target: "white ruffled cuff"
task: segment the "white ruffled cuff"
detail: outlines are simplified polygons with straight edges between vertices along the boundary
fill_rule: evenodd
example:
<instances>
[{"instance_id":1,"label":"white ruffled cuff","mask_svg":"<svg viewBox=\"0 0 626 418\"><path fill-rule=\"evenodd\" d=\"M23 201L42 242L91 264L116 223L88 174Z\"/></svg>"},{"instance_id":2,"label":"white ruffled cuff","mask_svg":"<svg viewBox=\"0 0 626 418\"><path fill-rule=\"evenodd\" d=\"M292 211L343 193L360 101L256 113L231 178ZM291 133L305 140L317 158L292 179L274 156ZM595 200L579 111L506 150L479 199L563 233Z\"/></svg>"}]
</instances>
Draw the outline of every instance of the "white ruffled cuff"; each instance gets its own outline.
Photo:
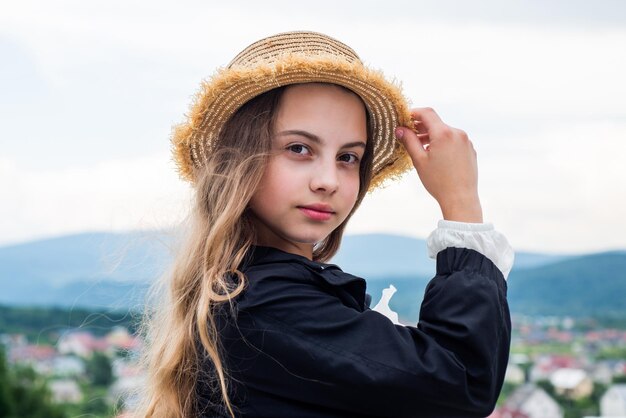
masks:
<instances>
[{"instance_id":1,"label":"white ruffled cuff","mask_svg":"<svg viewBox=\"0 0 626 418\"><path fill-rule=\"evenodd\" d=\"M430 234L427 240L428 253L430 258L436 259L437 254L441 251L449 247L466 248L474 250L481 253L493 262L502 273L506 280L513 266L514 258L514 252L504 235L495 230L492 223L467 223L444 220L439 220L437 229Z\"/></svg>"}]
</instances>

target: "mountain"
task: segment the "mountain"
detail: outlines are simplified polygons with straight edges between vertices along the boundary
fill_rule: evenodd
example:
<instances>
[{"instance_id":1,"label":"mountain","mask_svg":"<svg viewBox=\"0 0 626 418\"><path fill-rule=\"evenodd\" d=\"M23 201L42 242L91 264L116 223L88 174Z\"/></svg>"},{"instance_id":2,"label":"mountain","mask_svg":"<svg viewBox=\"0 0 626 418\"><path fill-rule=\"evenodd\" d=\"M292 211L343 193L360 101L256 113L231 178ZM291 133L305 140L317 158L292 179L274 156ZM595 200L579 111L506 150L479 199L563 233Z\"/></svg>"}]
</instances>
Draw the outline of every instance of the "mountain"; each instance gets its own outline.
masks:
<instances>
[{"instance_id":1,"label":"mountain","mask_svg":"<svg viewBox=\"0 0 626 418\"><path fill-rule=\"evenodd\" d=\"M389 276L432 276L435 271L435 260L428 257L426 240L398 235L382 234L369 234L349 235L344 238L338 253L331 262L340 266L343 270L362 277L377 279ZM514 268L521 269L543 266L571 258L573 256L535 253L527 252L516 252Z\"/></svg>"},{"instance_id":2,"label":"mountain","mask_svg":"<svg viewBox=\"0 0 626 418\"><path fill-rule=\"evenodd\" d=\"M396 235L382 234L361 234L345 236L337 254L330 262L339 266L345 271L365 279L404 276L432 276L435 271L435 262L428 257L425 240Z\"/></svg>"},{"instance_id":3,"label":"mountain","mask_svg":"<svg viewBox=\"0 0 626 418\"><path fill-rule=\"evenodd\" d=\"M84 233L39 240L10 246L0 247L0 283L4 280L15 280L46 283L56 287L75 282L92 282L104 280L121 281L148 281L165 268L170 258L167 250L174 240L167 232L131 232L129 233Z\"/></svg>"},{"instance_id":4,"label":"mountain","mask_svg":"<svg viewBox=\"0 0 626 418\"><path fill-rule=\"evenodd\" d=\"M545 266L528 269L513 270L509 276L508 289L511 310L531 314L570 315L576 316L579 312L590 316L599 315L626 316L626 251L613 251L570 258Z\"/></svg>"},{"instance_id":5,"label":"mountain","mask_svg":"<svg viewBox=\"0 0 626 418\"><path fill-rule=\"evenodd\" d=\"M0 247L0 304L104 308L124 308L141 306L147 286L164 273L172 259L178 236L172 231L149 231L113 234L96 232L71 235ZM622 295L626 294L626 251L617 251L577 256L518 252L514 267L509 278L509 301L513 312L546 315L558 315L626 314ZM427 255L425 240L389 234L364 234L346 236L338 253L331 261L346 271L366 279L373 304L379 300L383 288L393 284L398 290L390 304L405 323L416 323L425 287L434 274L436 264Z\"/></svg>"},{"instance_id":6,"label":"mountain","mask_svg":"<svg viewBox=\"0 0 626 418\"><path fill-rule=\"evenodd\" d=\"M90 232L44 239L0 248L0 304L42 306L51 306L125 309L140 306L148 283L156 279L165 269L170 259L170 248L174 240L173 234L165 232L147 232L111 233Z\"/></svg>"}]
</instances>

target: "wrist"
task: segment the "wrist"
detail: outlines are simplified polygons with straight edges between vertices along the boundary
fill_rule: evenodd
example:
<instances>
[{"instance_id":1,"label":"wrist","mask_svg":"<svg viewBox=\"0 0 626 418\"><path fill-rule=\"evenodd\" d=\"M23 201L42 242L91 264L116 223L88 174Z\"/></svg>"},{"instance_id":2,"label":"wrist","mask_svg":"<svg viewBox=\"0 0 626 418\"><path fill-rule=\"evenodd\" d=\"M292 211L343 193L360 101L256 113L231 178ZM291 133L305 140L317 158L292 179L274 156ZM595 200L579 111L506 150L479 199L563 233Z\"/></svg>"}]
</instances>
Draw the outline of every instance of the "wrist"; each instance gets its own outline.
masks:
<instances>
[{"instance_id":1,"label":"wrist","mask_svg":"<svg viewBox=\"0 0 626 418\"><path fill-rule=\"evenodd\" d=\"M462 202L458 202L454 204L440 205L444 220L469 223L483 223L483 217L482 208L479 200L475 199L466 203Z\"/></svg>"}]
</instances>

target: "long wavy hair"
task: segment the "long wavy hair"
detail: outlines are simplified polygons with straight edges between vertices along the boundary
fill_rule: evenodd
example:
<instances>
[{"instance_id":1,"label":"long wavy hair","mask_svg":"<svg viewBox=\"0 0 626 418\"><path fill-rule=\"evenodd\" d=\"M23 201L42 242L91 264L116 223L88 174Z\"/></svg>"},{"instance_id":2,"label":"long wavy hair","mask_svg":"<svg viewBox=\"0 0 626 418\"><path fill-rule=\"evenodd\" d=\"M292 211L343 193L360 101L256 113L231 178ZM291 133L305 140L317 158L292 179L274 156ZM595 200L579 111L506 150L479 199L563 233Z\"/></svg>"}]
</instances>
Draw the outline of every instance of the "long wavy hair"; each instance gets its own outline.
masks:
<instances>
[{"instance_id":1,"label":"long wavy hair","mask_svg":"<svg viewBox=\"0 0 626 418\"><path fill-rule=\"evenodd\" d=\"M145 339L145 347L141 359L147 374L147 380L140 396L140 403L137 409L138 416L165 418L184 418L198 416L207 405L201 405L197 396L198 382L207 382L214 391L211 398L216 404L210 405L235 418L236 407L229 397L229 382L226 364L222 361L219 333L216 326L216 316L227 303L235 314L233 301L246 287L246 276L238 269L251 246L255 243L255 230L246 206L257 189L271 154L274 123L283 92L287 87L281 87L258 96L242 106L226 124L218 141L207 157L207 163L198 174L191 211L183 223L184 232L171 267L150 289L140 330ZM347 218L323 240L314 246L313 259L322 262L328 261L338 250L347 223L366 195L372 176L372 128L368 113L367 118L367 144L360 168L360 188L356 203ZM227 278L238 277L235 281Z\"/></svg>"}]
</instances>

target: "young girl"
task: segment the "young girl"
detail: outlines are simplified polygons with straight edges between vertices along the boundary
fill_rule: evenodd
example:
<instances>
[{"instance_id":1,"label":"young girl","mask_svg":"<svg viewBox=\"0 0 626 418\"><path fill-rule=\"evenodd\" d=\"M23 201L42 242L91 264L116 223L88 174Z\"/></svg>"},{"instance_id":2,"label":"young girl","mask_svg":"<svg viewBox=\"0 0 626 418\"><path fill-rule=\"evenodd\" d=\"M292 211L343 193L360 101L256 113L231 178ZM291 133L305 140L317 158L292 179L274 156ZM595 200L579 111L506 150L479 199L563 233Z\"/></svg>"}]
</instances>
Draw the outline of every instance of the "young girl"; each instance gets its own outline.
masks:
<instances>
[{"instance_id":1,"label":"young girl","mask_svg":"<svg viewBox=\"0 0 626 418\"><path fill-rule=\"evenodd\" d=\"M202 86L186 122L174 129L174 154L182 177L194 184L196 194L185 243L167 277L167 295L147 315L146 363L148 378L141 416L158 417L485 417L491 413L500 391L508 359L510 328L505 279L512 265L513 253L505 238L484 222L477 190L476 154L466 134L443 123L431 108L409 110L399 88L362 64L352 49L331 37L309 31L275 35L252 44ZM427 190L438 201L444 218L428 240L430 256L437 259L437 273L426 289L417 326L402 326L370 308L365 281L327 263L338 250L347 223L367 192L400 175L413 166Z\"/></svg>"}]
</instances>

